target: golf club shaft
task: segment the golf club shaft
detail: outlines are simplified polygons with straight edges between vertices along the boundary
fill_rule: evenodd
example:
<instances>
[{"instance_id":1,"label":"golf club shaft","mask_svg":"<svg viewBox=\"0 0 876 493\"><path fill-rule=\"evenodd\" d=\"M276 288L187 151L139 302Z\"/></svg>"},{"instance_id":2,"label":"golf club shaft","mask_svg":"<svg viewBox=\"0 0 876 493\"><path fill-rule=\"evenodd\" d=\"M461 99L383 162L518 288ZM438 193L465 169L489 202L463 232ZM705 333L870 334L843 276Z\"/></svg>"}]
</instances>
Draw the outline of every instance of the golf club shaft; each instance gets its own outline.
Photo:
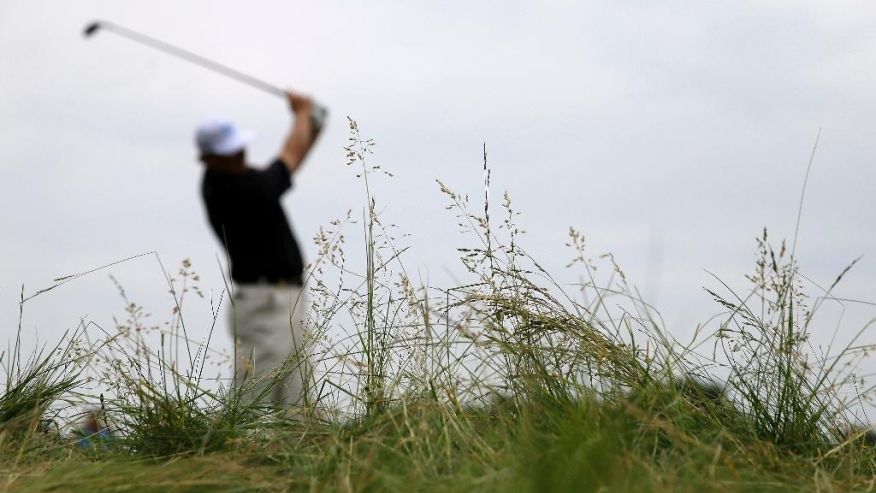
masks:
<instances>
[{"instance_id":1,"label":"golf club shaft","mask_svg":"<svg viewBox=\"0 0 876 493\"><path fill-rule=\"evenodd\" d=\"M286 99L286 91L278 87L196 54L143 34L113 23L105 21L99 21L99 29L109 31L133 41L146 45L163 52L221 74L276 96Z\"/></svg>"}]
</instances>

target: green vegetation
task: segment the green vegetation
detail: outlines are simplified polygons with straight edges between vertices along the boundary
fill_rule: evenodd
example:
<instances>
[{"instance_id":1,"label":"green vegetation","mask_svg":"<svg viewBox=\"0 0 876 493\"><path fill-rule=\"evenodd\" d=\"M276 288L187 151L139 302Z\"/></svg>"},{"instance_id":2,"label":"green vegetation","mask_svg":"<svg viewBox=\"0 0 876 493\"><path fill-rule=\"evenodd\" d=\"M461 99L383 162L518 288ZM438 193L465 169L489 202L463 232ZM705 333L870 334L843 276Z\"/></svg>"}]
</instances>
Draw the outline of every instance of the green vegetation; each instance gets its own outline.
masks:
<instances>
[{"instance_id":1,"label":"green vegetation","mask_svg":"<svg viewBox=\"0 0 876 493\"><path fill-rule=\"evenodd\" d=\"M726 286L709 292L725 310L714 332L680 345L661 326L653 309L639 299L611 255L596 260L607 264L611 277L601 285L580 233L570 230L571 268L580 269L584 282L571 294L526 254L509 196L505 195L497 222L488 207L473 213L468 198L440 184L460 225L475 244L459 251L468 282L448 290L414 284L404 268L402 248L392 228L382 222L368 180L383 170L370 164L370 145L351 120L350 163L365 181L366 266L360 274L348 266L344 251L344 229L351 218L336 221L316 235L319 255L313 266L309 350L323 366L312 379L312 402L300 410L266 409L242 400L248 389L217 388L202 377L210 341L190 342L182 316L186 293L198 293L196 276L187 262L169 282L174 301L174 319L165 326L149 327L141 308L124 297L128 317L99 343L83 347L78 332L53 350L39 353L23 363L18 346L2 359L7 378L0 402L0 490L17 492L194 491L435 491L667 492L866 491L876 489L876 449L867 429L849 421L861 395L847 400L841 390L853 384L853 365L867 349L856 343L816 356L808 343L810 324L819 304L808 307L793 254L772 248L765 233L758 241L758 259L749 292L739 295ZM69 409L100 400L100 408L91 414L111 426L113 438L77 443L62 423L78 418ZM272 379L297 368L295 355ZM485 191L490 191L485 157Z\"/></svg>"}]
</instances>

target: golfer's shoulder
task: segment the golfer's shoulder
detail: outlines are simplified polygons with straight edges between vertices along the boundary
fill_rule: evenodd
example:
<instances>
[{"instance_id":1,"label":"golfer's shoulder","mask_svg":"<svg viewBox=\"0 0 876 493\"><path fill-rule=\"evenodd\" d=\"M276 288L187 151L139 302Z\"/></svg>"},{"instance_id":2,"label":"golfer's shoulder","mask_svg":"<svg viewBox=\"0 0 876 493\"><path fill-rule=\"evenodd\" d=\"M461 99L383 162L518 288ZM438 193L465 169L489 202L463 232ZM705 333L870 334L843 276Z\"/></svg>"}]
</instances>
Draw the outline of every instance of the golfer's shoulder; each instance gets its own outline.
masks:
<instances>
[{"instance_id":1,"label":"golfer's shoulder","mask_svg":"<svg viewBox=\"0 0 876 493\"><path fill-rule=\"evenodd\" d=\"M248 183L240 188L251 188L254 192L274 196L281 194L292 187L292 181L290 173L286 167L280 159L274 159L271 163L264 167L252 170L248 177Z\"/></svg>"},{"instance_id":2,"label":"golfer's shoulder","mask_svg":"<svg viewBox=\"0 0 876 493\"><path fill-rule=\"evenodd\" d=\"M291 183L292 175L288 167L284 162L281 157L278 157L273 160L264 168L260 172L262 178L267 181L274 183L287 184Z\"/></svg>"},{"instance_id":3,"label":"golfer's shoulder","mask_svg":"<svg viewBox=\"0 0 876 493\"><path fill-rule=\"evenodd\" d=\"M284 162L282 156L278 156L269 163L265 169L265 172L275 175L279 177L287 177L291 176L289 165Z\"/></svg>"}]
</instances>

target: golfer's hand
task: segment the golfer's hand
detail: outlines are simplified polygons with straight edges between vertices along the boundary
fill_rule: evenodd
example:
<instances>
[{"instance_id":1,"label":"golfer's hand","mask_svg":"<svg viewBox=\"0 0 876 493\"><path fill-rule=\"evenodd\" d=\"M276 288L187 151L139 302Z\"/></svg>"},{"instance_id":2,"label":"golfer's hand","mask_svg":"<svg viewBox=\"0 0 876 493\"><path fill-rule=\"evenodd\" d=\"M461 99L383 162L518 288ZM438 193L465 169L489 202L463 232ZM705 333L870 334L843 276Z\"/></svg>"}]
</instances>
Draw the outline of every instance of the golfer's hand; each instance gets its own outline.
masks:
<instances>
[{"instance_id":1,"label":"golfer's hand","mask_svg":"<svg viewBox=\"0 0 876 493\"><path fill-rule=\"evenodd\" d=\"M289 106L293 113L297 116L310 114L313 106L313 102L312 99L305 95L290 91L286 93Z\"/></svg>"}]
</instances>

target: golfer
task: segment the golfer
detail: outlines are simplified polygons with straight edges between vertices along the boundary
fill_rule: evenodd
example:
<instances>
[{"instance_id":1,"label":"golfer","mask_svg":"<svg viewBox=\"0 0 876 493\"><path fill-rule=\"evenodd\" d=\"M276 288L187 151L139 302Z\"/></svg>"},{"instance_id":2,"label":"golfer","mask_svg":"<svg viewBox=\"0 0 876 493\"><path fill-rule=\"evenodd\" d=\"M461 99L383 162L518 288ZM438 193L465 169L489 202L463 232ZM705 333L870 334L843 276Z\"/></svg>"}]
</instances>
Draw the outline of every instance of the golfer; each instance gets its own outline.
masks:
<instances>
[{"instance_id":1,"label":"golfer","mask_svg":"<svg viewBox=\"0 0 876 493\"><path fill-rule=\"evenodd\" d=\"M230 327L235 344L234 386L239 389L247 381L248 392L244 398L249 401L260 399L266 403L287 407L304 406L312 365L303 345L307 296L302 277L304 264L301 251L280 202L282 195L291 188L293 175L299 169L316 140L323 123L324 112L305 96L288 91L287 99L293 115L293 124L277 158L265 168L253 168L247 164L245 148L254 135L225 119L212 119L204 122L197 128L196 139L201 161L206 167L203 177L202 192L210 225L230 257L231 276L234 286L230 314Z\"/></svg>"}]
</instances>

